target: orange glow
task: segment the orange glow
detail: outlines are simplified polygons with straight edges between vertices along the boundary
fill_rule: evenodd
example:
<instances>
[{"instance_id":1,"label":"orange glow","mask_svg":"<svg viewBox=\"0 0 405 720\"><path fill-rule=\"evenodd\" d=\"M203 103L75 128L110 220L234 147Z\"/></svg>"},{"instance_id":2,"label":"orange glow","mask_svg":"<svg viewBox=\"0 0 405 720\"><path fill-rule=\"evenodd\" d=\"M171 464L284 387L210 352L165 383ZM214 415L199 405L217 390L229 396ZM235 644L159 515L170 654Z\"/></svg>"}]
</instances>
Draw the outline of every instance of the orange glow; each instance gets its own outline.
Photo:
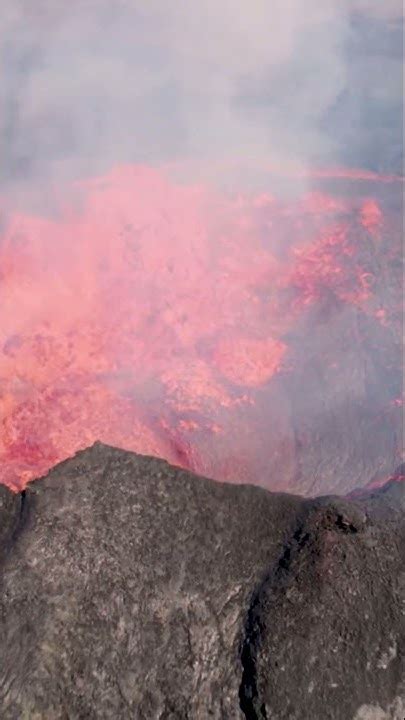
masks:
<instances>
[{"instance_id":1,"label":"orange glow","mask_svg":"<svg viewBox=\"0 0 405 720\"><path fill-rule=\"evenodd\" d=\"M383 218L381 210L378 204L375 200L366 200L361 209L361 220L362 224L370 233L375 235L378 231L382 223Z\"/></svg>"},{"instance_id":2,"label":"orange glow","mask_svg":"<svg viewBox=\"0 0 405 720\"><path fill-rule=\"evenodd\" d=\"M231 437L238 448L238 413L253 413L261 391L294 369L290 367L291 335L297 322L309 309L332 295L337 303L354 305L369 313L367 304L373 296L373 278L361 258L352 234L361 227L370 237L385 224L383 212L375 200L358 204L323 193L312 193L288 202L266 194L234 196L205 188L174 184L162 173L145 167L122 167L107 176L82 183L74 189L81 202L68 204L53 218L15 214L10 207L0 241L0 481L16 488L44 473L58 461L97 440L148 454L158 455L198 471L205 470L203 453L212 453L215 477L239 480L238 453L221 458L221 444ZM385 309L370 309L370 316L386 319ZM247 433L246 427L240 428L241 437Z\"/></svg>"}]
</instances>

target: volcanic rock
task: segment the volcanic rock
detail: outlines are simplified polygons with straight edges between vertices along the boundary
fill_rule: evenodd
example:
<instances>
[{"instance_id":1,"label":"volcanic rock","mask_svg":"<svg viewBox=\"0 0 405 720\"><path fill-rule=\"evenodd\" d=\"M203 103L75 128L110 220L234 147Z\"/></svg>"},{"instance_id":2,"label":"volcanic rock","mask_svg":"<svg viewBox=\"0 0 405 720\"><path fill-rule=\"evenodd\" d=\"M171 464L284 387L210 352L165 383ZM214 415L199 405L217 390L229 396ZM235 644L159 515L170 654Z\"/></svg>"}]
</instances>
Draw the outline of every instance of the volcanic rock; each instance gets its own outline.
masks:
<instances>
[{"instance_id":1,"label":"volcanic rock","mask_svg":"<svg viewBox=\"0 0 405 720\"><path fill-rule=\"evenodd\" d=\"M18 496L0 486L0 716L2 720L116 720L132 718L143 720L244 720L402 720L405 716L405 483L393 480L381 489L349 500L335 497L312 499L270 493L258 487L223 484L199 477L161 461L98 444L61 464Z\"/></svg>"}]
</instances>

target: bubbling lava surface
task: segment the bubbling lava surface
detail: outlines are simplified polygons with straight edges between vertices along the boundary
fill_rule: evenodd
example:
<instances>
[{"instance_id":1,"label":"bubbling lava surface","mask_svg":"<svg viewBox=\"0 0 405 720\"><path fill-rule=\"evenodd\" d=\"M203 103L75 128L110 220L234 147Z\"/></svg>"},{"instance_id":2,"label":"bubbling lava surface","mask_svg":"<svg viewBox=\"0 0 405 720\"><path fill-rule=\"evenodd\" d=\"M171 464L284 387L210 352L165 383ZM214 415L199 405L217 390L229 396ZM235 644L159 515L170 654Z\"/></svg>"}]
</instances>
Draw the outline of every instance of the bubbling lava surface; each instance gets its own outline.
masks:
<instances>
[{"instance_id":1,"label":"bubbling lava surface","mask_svg":"<svg viewBox=\"0 0 405 720\"><path fill-rule=\"evenodd\" d=\"M219 480L257 483L269 488L304 493L350 491L357 486L388 477L401 458L401 232L400 208L390 201L396 178L350 177L343 173L330 183L321 175L316 189L287 199L274 193L227 193L205 187L176 183L161 171L136 166L117 168L108 175L76 184L71 200L51 216L16 213L4 203L0 245L0 482L18 490L59 462L97 440L123 448L154 455Z\"/></svg>"}]
</instances>

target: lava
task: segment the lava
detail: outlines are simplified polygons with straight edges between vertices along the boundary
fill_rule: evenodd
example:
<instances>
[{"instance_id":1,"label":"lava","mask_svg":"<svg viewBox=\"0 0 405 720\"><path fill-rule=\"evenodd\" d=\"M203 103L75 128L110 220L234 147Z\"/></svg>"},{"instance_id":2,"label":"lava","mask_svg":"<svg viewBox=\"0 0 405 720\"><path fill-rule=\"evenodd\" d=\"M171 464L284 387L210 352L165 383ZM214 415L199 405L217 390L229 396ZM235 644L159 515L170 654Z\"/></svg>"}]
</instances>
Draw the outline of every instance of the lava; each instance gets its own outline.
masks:
<instances>
[{"instance_id":1,"label":"lava","mask_svg":"<svg viewBox=\"0 0 405 720\"><path fill-rule=\"evenodd\" d=\"M220 479L269 484L266 467L271 453L273 468L284 468L287 479L278 483L282 489L293 489L301 463L299 449L320 441L314 429L320 412L314 398L303 400L314 364L325 374L347 364L351 346L362 365L361 350L383 331L388 343L398 338L398 272L395 268L393 292L388 295L381 281L398 256L395 223L377 192L335 194L322 189L287 200L273 194L227 193L207 187L175 183L165 172L142 167L118 167L108 175L79 183L52 216L18 214L4 202L0 249L0 481L17 490L75 451L97 440L156 456ZM396 412L398 383L393 379L380 403ZM291 417L317 418L298 438ZM356 368L355 388L362 388L367 381ZM353 178L378 181L374 174L358 172ZM321 333L319 341L311 339L314 326ZM400 369L387 350L394 374ZM329 374L327 384L345 383ZM329 347L333 333L340 352ZM381 407L369 410L373 422ZM365 388L364 398L372 397L373 389ZM348 317L344 327L334 320ZM336 410L324 409L328 417Z\"/></svg>"}]
</instances>

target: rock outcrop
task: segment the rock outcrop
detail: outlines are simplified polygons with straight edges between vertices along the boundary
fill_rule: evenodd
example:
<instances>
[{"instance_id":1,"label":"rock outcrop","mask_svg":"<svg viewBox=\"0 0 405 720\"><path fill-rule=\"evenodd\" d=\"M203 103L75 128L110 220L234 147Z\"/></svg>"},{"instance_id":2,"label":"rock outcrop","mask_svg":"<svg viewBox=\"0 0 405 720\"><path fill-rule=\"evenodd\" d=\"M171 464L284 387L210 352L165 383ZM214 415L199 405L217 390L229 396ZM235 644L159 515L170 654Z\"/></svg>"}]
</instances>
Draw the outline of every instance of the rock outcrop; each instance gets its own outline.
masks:
<instances>
[{"instance_id":1,"label":"rock outcrop","mask_svg":"<svg viewBox=\"0 0 405 720\"><path fill-rule=\"evenodd\" d=\"M0 716L2 720L170 720L328 720L402 720L405 716L405 483L392 481L380 490L348 500L334 497L310 499L268 492L258 487L226 485L198 477L160 461L98 444L56 467L48 476L31 484L23 494L15 495L0 486Z\"/></svg>"}]
</instances>

